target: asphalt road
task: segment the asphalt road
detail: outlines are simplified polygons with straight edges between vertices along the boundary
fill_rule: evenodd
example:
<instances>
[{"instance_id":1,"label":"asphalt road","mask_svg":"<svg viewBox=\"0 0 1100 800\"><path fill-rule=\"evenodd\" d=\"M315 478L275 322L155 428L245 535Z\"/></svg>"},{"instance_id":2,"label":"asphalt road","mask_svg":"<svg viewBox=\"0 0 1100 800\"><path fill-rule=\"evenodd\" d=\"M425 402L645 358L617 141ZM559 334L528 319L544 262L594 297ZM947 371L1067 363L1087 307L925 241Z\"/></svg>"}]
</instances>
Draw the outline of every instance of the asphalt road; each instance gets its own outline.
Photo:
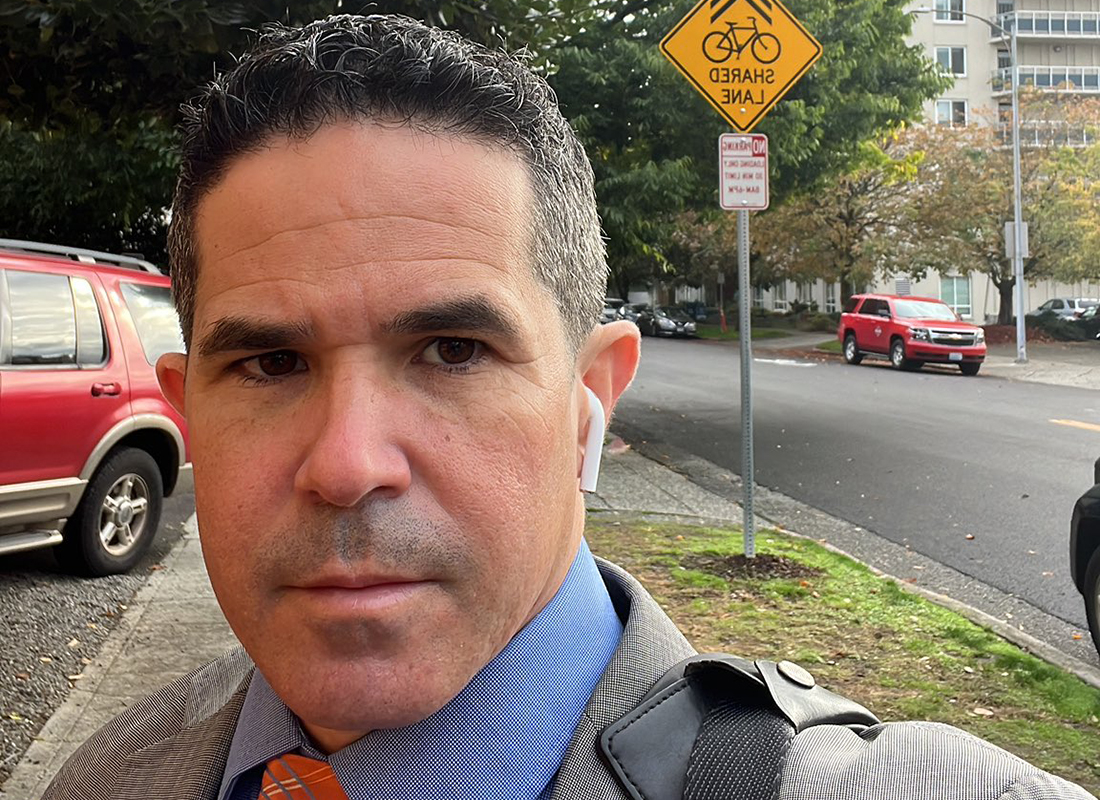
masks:
<instances>
[{"instance_id":1,"label":"asphalt road","mask_svg":"<svg viewBox=\"0 0 1100 800\"><path fill-rule=\"evenodd\" d=\"M1100 434L1051 420L1100 423L1100 399L1091 391L985 377L965 378L952 369L904 373L866 362L860 368L832 362L796 362L772 357L759 348L753 365L756 482L900 544L1000 590L1086 631L1083 604L1068 574L1068 523L1075 499L1092 484L1092 464L1100 453ZM616 415L634 431L652 442L665 442L740 474L741 455L738 347L714 342L645 339L639 376L621 402Z\"/></svg>"},{"instance_id":2,"label":"asphalt road","mask_svg":"<svg viewBox=\"0 0 1100 800\"><path fill-rule=\"evenodd\" d=\"M36 733L66 698L88 661L95 656L110 632L114 629L121 611L180 537L185 520L194 512L193 494L182 493L165 500L159 533L148 555L127 575L95 579L75 578L59 570L49 549L0 557L0 607L3 619L0 631L0 785L9 776Z\"/></svg>"}]
</instances>

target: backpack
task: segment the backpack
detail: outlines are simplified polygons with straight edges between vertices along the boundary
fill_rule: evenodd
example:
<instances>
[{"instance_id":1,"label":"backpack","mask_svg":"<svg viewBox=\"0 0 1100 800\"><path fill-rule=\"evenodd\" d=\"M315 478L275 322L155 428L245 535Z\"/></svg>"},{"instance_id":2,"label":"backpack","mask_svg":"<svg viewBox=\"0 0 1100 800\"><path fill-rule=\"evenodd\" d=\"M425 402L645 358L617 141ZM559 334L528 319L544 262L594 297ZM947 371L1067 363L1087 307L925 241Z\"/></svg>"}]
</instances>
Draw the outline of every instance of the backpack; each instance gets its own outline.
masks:
<instances>
[{"instance_id":1,"label":"backpack","mask_svg":"<svg viewBox=\"0 0 1100 800\"><path fill-rule=\"evenodd\" d=\"M795 734L815 725L842 725L859 732L880 721L863 706L818 686L810 673L792 662L751 661L725 654L696 655L677 664L655 684L640 704L603 731L598 745L632 800L770 800L774 795L782 763Z\"/></svg>"}]
</instances>

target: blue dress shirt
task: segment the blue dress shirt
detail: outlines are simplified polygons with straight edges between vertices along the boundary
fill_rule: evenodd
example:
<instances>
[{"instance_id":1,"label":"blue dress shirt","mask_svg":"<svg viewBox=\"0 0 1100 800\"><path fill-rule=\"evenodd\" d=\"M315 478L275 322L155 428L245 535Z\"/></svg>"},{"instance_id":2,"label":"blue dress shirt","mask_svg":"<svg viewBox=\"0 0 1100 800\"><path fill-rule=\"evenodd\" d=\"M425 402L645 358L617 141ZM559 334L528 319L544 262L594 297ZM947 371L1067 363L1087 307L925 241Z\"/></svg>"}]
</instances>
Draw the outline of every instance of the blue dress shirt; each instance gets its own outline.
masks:
<instances>
[{"instance_id":1,"label":"blue dress shirt","mask_svg":"<svg viewBox=\"0 0 1100 800\"><path fill-rule=\"evenodd\" d=\"M403 798L450 800L533 800L549 796L551 785L589 698L621 639L622 627L587 544L582 540L577 556L557 594L451 702L430 717L405 728L374 731L327 758L350 800L393 800ZM256 800L264 765L272 758L292 750L316 758L326 758L311 743L298 722L257 669L251 681L229 752L219 800Z\"/></svg>"}]
</instances>

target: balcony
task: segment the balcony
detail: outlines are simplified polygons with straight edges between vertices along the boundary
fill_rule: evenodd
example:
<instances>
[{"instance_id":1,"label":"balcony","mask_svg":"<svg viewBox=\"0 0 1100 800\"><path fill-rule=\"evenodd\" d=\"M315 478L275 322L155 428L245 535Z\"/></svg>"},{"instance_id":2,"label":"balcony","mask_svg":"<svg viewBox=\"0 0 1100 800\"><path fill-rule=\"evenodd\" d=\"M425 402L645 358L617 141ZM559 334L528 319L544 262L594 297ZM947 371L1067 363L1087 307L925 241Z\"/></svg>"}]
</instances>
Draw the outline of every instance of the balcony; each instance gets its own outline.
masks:
<instances>
[{"instance_id":1,"label":"balcony","mask_svg":"<svg viewBox=\"0 0 1100 800\"><path fill-rule=\"evenodd\" d=\"M1018 39L1042 38L1047 39L1072 39L1089 38L1100 39L1100 12L1072 11L1042 11L1021 10L998 15L996 21L1006 31L1011 31L1014 25L1018 25L1017 34ZM999 34L991 29L991 41L1002 41Z\"/></svg>"},{"instance_id":2,"label":"balcony","mask_svg":"<svg viewBox=\"0 0 1100 800\"><path fill-rule=\"evenodd\" d=\"M1020 133L1021 147L1028 148L1072 147L1074 148L1088 146L1097 143L1097 132L1090 127L1058 121L1028 120L1022 124ZM1012 139L1010 124L1000 124L998 131L998 139L1001 145L1010 146Z\"/></svg>"},{"instance_id":3,"label":"balcony","mask_svg":"<svg viewBox=\"0 0 1100 800\"><path fill-rule=\"evenodd\" d=\"M1100 94L1100 66L1038 66L1020 65L1019 70L1020 86L1047 91L1092 94ZM993 71L991 83L993 94L1007 94L1011 92L1011 80L1012 72L1010 68L1002 68Z\"/></svg>"}]
</instances>

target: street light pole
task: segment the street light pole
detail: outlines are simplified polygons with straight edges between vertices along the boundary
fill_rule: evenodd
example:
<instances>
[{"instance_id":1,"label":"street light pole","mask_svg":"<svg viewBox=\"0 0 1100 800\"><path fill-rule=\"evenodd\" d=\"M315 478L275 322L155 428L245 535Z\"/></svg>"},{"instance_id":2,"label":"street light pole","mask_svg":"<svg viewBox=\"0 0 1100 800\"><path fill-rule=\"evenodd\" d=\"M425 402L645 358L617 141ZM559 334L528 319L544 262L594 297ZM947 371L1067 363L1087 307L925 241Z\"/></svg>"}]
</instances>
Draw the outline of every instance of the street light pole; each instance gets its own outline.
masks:
<instances>
[{"instance_id":1,"label":"street light pole","mask_svg":"<svg viewBox=\"0 0 1100 800\"><path fill-rule=\"evenodd\" d=\"M1015 289L1015 308L1017 351L1016 363L1024 364L1028 362L1027 354L1025 316L1026 312L1023 261L1022 184L1020 144L1019 75L1017 41L1018 22L1014 14L1011 31L990 19L967 11L951 11L954 13L973 18L985 23L997 32L1003 42L1008 38L1011 66L1011 120L1013 156L1013 252L1012 260ZM934 9L923 7L916 9L916 13L934 13Z\"/></svg>"},{"instance_id":2,"label":"street light pole","mask_svg":"<svg viewBox=\"0 0 1100 800\"><path fill-rule=\"evenodd\" d=\"M1018 21L1014 15L1010 35L1010 48L1011 70L1014 202L1013 249L1013 269L1015 289L1015 306L1017 353L1016 363L1023 364L1027 363L1026 331L1025 318L1026 313L1023 256L1022 189L1020 138L1019 83L1019 68L1017 44ZM1004 28L998 25L1000 29L1003 40Z\"/></svg>"}]
</instances>

